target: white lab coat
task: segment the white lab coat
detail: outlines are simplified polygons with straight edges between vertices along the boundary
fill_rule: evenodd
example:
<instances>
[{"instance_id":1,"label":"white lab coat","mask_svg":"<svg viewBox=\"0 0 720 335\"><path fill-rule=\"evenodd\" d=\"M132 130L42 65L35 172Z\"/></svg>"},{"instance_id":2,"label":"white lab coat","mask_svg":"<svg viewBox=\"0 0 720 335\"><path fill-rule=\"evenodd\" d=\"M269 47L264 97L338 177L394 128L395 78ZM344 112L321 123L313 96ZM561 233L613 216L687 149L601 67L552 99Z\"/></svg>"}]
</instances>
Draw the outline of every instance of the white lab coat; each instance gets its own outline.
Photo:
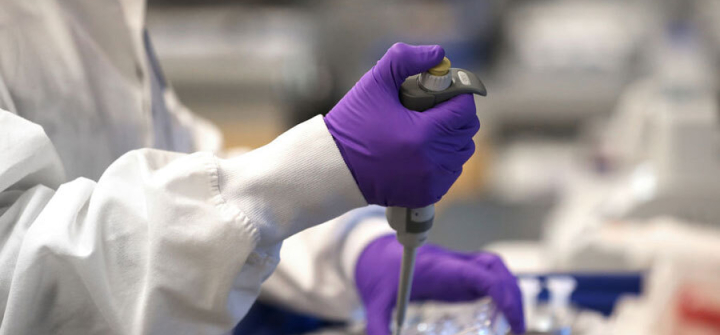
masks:
<instances>
[{"instance_id":1,"label":"white lab coat","mask_svg":"<svg viewBox=\"0 0 720 335\"><path fill-rule=\"evenodd\" d=\"M0 268L0 334L216 334L229 331L245 314L260 292L262 282L276 272L262 287L265 297L298 310L332 318L348 318L360 305L352 284L355 261L367 242L389 231L378 208L361 209L317 227L351 209L366 205L321 117L316 117L288 131L268 145L233 159L220 159L209 151L221 146L216 128L188 112L177 100L171 90L153 91L154 75L143 38L145 3L141 0L0 0ZM141 148L158 147L191 154ZM165 108L154 109L159 96Z\"/></svg>"}]
</instances>

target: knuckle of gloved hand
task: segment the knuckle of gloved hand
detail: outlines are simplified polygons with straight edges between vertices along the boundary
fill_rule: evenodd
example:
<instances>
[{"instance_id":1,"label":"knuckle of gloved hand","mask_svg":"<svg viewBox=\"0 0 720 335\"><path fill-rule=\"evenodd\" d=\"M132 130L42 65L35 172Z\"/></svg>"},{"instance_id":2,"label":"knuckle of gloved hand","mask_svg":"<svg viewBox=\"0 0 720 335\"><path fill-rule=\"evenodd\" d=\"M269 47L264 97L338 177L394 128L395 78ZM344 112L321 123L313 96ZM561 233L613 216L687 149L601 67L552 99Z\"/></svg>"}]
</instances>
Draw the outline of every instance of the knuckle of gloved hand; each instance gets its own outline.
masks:
<instances>
[{"instance_id":1,"label":"knuckle of gloved hand","mask_svg":"<svg viewBox=\"0 0 720 335\"><path fill-rule=\"evenodd\" d=\"M476 145L474 141L471 136L468 143L464 159L464 162L467 162L475 152L476 150Z\"/></svg>"},{"instance_id":2,"label":"knuckle of gloved hand","mask_svg":"<svg viewBox=\"0 0 720 335\"><path fill-rule=\"evenodd\" d=\"M465 161L466 157L465 158L462 152L456 152L454 159L448 159L441 161L443 162L438 162L437 166L440 173L451 176L456 174L459 175L462 171L463 165ZM454 180L449 182L454 183Z\"/></svg>"},{"instance_id":3,"label":"knuckle of gloved hand","mask_svg":"<svg viewBox=\"0 0 720 335\"><path fill-rule=\"evenodd\" d=\"M479 131L480 127L480 122L476 115L471 115L467 117L466 118L464 124L457 128L458 131L462 131L464 134L468 134L471 138L473 136Z\"/></svg>"},{"instance_id":4,"label":"knuckle of gloved hand","mask_svg":"<svg viewBox=\"0 0 720 335\"><path fill-rule=\"evenodd\" d=\"M480 121L476 114L470 117L470 121L466 124L464 128L472 131L472 136L474 136L479 130L481 126Z\"/></svg>"},{"instance_id":5,"label":"knuckle of gloved hand","mask_svg":"<svg viewBox=\"0 0 720 335\"><path fill-rule=\"evenodd\" d=\"M475 151L475 145L472 139L468 139L466 143L461 147L456 149L454 156L455 158L453 162L454 170L460 170L467 161L471 158Z\"/></svg>"},{"instance_id":6,"label":"knuckle of gloved hand","mask_svg":"<svg viewBox=\"0 0 720 335\"><path fill-rule=\"evenodd\" d=\"M400 57L404 56L407 52L410 46L402 42L396 42L389 48L387 54L391 55L392 56Z\"/></svg>"},{"instance_id":7,"label":"knuckle of gloved hand","mask_svg":"<svg viewBox=\"0 0 720 335\"><path fill-rule=\"evenodd\" d=\"M502 297L504 297L504 286L505 286L503 278L493 273L493 274L486 276L482 279L488 289L488 294L491 295L498 305L502 305L506 302L502 301L497 301Z\"/></svg>"},{"instance_id":8,"label":"knuckle of gloved hand","mask_svg":"<svg viewBox=\"0 0 720 335\"><path fill-rule=\"evenodd\" d=\"M482 262L485 267L492 270L505 268L505 265L503 260L499 255L492 253L485 253L482 258Z\"/></svg>"},{"instance_id":9,"label":"knuckle of gloved hand","mask_svg":"<svg viewBox=\"0 0 720 335\"><path fill-rule=\"evenodd\" d=\"M449 183L452 183L458 178L462 171L463 166L469 157L468 157L467 153L461 150L457 150L451 155L447 155L441 160L437 162L438 170L443 173L448 179L452 179Z\"/></svg>"}]
</instances>

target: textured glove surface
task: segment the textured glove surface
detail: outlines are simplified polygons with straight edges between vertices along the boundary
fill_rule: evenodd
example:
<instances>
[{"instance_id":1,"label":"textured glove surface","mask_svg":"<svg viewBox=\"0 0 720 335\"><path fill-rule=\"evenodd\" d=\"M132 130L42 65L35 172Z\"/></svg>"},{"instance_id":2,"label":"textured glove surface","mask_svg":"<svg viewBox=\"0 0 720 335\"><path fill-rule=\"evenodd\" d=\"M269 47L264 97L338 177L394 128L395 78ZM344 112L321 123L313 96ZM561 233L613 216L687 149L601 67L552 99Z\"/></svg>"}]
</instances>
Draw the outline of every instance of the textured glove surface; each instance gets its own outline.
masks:
<instances>
[{"instance_id":1,"label":"textured glove surface","mask_svg":"<svg viewBox=\"0 0 720 335\"><path fill-rule=\"evenodd\" d=\"M466 94L455 97L421 113L407 109L399 101L399 90L402 83L409 76L426 71L440 62L444 56L444 50L439 46L414 46L398 43L391 47L370 71L366 73L329 113L324 119L344 159L367 202L371 204L417 208L435 203L446 193L461 173L463 164L474 154L475 146L472 139L480 127L472 95Z\"/></svg>"}]
</instances>

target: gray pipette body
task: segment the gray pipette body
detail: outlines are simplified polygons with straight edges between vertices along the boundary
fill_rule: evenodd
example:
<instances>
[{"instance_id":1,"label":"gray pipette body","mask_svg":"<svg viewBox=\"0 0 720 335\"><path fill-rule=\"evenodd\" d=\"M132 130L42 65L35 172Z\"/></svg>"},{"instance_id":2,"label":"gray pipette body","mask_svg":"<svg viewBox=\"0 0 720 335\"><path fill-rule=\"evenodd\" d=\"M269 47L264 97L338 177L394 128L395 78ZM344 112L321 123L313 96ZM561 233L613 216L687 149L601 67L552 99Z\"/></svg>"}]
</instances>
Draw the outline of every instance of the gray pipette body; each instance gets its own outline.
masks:
<instances>
[{"instance_id":1,"label":"gray pipette body","mask_svg":"<svg viewBox=\"0 0 720 335\"><path fill-rule=\"evenodd\" d=\"M420 112L428 109L457 95L469 93L486 96L486 90L482 82L473 74L465 70L450 68L450 61L445 57L442 62L428 72L409 77L401 86L400 95L400 101L406 108ZM401 335L411 291L415 260L418 247L424 243L432 226L435 212L433 205L419 208L388 207L386 214L389 224L397 233L397 239L403 246L403 255L400 272L396 308L396 316L395 335Z\"/></svg>"},{"instance_id":2,"label":"gray pipette body","mask_svg":"<svg viewBox=\"0 0 720 335\"><path fill-rule=\"evenodd\" d=\"M427 234L431 227L434 219L434 205L430 205L422 208L413 209L397 207L388 207L386 213L387 218L392 228L396 230L398 240L403 246L403 255L400 272L396 309L396 324L395 333L400 334L404 321L411 290L415 259L418 247L424 243L427 238Z\"/></svg>"}]
</instances>

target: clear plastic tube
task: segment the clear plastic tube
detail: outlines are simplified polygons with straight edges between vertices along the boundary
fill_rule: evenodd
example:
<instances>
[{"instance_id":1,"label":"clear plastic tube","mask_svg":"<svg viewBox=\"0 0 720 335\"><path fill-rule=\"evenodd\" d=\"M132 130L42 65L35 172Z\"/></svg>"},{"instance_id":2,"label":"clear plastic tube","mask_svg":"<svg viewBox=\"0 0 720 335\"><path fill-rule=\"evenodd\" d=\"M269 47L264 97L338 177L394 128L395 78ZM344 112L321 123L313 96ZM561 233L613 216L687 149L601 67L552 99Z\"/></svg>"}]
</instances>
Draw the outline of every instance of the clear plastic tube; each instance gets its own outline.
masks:
<instances>
[{"instance_id":1,"label":"clear plastic tube","mask_svg":"<svg viewBox=\"0 0 720 335\"><path fill-rule=\"evenodd\" d=\"M523 308L524 315L527 327L530 329L534 327L535 317L537 306L538 296L542 289L539 279L535 277L521 277L518 281L522 296Z\"/></svg>"},{"instance_id":2,"label":"clear plastic tube","mask_svg":"<svg viewBox=\"0 0 720 335\"><path fill-rule=\"evenodd\" d=\"M550 307L552 318L553 327L555 331L561 334L570 333L571 314L570 298L576 287L577 283L573 277L567 276L549 276L546 280L546 285L550 295Z\"/></svg>"}]
</instances>

